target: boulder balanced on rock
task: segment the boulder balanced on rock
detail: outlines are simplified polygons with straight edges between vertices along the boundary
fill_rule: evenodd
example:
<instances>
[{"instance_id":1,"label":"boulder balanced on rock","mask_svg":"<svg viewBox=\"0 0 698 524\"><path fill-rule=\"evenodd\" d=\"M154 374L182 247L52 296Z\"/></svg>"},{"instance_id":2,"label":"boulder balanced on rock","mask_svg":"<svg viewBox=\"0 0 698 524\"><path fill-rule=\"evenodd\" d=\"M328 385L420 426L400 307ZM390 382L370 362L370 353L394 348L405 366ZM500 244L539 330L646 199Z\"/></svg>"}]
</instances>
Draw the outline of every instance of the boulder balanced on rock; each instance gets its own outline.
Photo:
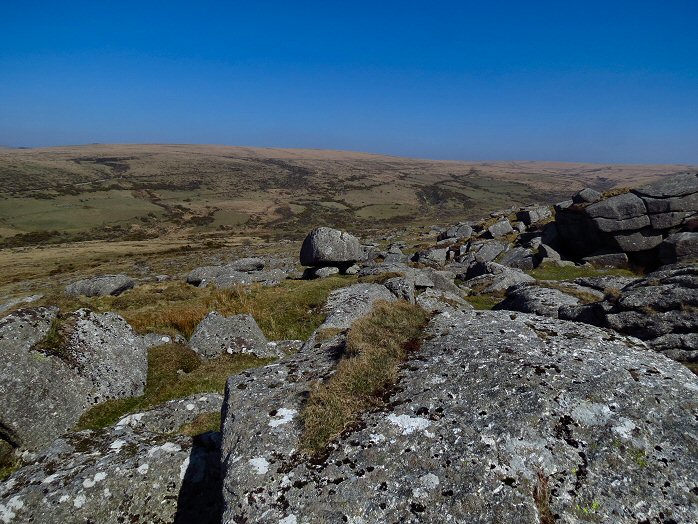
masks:
<instances>
[{"instance_id":1,"label":"boulder balanced on rock","mask_svg":"<svg viewBox=\"0 0 698 524\"><path fill-rule=\"evenodd\" d=\"M307 266L322 267L333 266L344 270L349 267L355 262L365 257L358 238L348 233L326 227L318 227L309 233L302 245L300 255L300 261L302 265Z\"/></svg>"}]
</instances>

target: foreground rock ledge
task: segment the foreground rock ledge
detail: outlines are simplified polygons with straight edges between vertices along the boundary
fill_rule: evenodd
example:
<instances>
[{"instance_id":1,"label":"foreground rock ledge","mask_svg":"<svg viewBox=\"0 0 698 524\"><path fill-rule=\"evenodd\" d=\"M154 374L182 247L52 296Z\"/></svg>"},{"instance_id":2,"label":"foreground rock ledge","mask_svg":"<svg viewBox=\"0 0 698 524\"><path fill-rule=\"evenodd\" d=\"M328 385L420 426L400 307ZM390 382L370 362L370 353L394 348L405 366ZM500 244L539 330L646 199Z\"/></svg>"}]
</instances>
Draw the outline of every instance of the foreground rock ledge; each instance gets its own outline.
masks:
<instances>
[{"instance_id":1,"label":"foreground rock ledge","mask_svg":"<svg viewBox=\"0 0 698 524\"><path fill-rule=\"evenodd\" d=\"M646 349L641 342L590 326L510 312L455 312L438 315L431 322L423 349L402 371L398 390L390 399L388 410L367 414L360 429L341 438L319 464L309 464L297 457L297 437L301 428L295 407L290 410L267 371L256 381L252 371L243 382L229 384L223 435L224 492L224 522L323 523L348 522L510 522L538 524L553 516L557 522L698 522L698 489L697 378L683 366ZM298 380L313 369L312 351L293 373ZM245 415L253 395L260 423L251 427ZM325 352L316 355L326 371Z\"/></svg>"}]
</instances>

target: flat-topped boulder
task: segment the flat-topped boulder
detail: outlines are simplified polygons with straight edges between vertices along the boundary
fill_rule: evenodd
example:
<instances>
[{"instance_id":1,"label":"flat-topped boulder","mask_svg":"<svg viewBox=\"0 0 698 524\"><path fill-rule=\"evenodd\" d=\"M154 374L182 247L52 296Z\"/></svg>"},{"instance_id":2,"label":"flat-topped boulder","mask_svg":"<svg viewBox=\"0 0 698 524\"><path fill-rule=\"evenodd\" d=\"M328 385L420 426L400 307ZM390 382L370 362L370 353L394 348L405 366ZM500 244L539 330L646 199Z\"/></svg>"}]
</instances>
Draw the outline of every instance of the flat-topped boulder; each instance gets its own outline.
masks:
<instances>
[{"instance_id":1,"label":"flat-topped boulder","mask_svg":"<svg viewBox=\"0 0 698 524\"><path fill-rule=\"evenodd\" d=\"M364 258L364 253L358 238L348 233L327 227L318 227L309 233L304 240L300 252L300 263L306 266L349 265Z\"/></svg>"},{"instance_id":2,"label":"flat-topped boulder","mask_svg":"<svg viewBox=\"0 0 698 524\"><path fill-rule=\"evenodd\" d=\"M279 354L268 345L268 341L252 316L247 314L243 314L226 317L215 311L210 313L199 323L191 337L189 343L190 347L204 358L213 358L222 354L251 354L260 358L275 357Z\"/></svg>"},{"instance_id":3,"label":"flat-topped boulder","mask_svg":"<svg viewBox=\"0 0 698 524\"><path fill-rule=\"evenodd\" d=\"M111 295L116 296L134 287L135 283L133 279L125 275L120 274L116 275L102 275L88 278L77 281L70 284L65 288L65 294L73 296L83 295L90 297Z\"/></svg>"}]
</instances>

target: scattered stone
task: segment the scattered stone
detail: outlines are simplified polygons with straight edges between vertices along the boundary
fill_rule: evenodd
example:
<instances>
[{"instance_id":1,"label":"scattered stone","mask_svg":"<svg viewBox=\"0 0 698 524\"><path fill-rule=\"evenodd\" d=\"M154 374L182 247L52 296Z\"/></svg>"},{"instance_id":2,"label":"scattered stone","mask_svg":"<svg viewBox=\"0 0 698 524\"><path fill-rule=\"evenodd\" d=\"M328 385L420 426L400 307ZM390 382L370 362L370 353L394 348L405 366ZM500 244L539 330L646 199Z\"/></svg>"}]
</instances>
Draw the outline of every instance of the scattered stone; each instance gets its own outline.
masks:
<instances>
[{"instance_id":1,"label":"scattered stone","mask_svg":"<svg viewBox=\"0 0 698 524\"><path fill-rule=\"evenodd\" d=\"M537 223L552 216L552 213L550 208L546 206L534 206L525 208L518 212L517 213L517 219L522 222L527 226Z\"/></svg>"},{"instance_id":2,"label":"scattered stone","mask_svg":"<svg viewBox=\"0 0 698 524\"><path fill-rule=\"evenodd\" d=\"M482 265L484 273L480 275L466 280L465 284L472 289L478 292L485 293L491 293L499 291L503 291L516 284L524 282L533 282L534 278L518 269L512 268L493 262L489 262Z\"/></svg>"},{"instance_id":3,"label":"scattered stone","mask_svg":"<svg viewBox=\"0 0 698 524\"><path fill-rule=\"evenodd\" d=\"M503 219L488 227L487 230L492 238L496 238L504 236L513 233L513 229L510 223L507 219Z\"/></svg>"},{"instance_id":4,"label":"scattered stone","mask_svg":"<svg viewBox=\"0 0 698 524\"><path fill-rule=\"evenodd\" d=\"M415 303L415 285L414 278L396 277L384 281L384 286L394 294L399 299L405 300L411 303Z\"/></svg>"},{"instance_id":5,"label":"scattered stone","mask_svg":"<svg viewBox=\"0 0 698 524\"><path fill-rule=\"evenodd\" d=\"M448 248L434 248L425 250L415 254L412 260L418 263L427 265L442 266L446 263L447 258Z\"/></svg>"},{"instance_id":6,"label":"scattered stone","mask_svg":"<svg viewBox=\"0 0 698 524\"><path fill-rule=\"evenodd\" d=\"M510 287L507 291L507 295L505 299L494 307L493 309L517 311L545 316L553 318L558 318L558 311L561 306L577 306L581 301L576 297L565 292L561 289L552 288L534 284L523 283Z\"/></svg>"},{"instance_id":7,"label":"scattered stone","mask_svg":"<svg viewBox=\"0 0 698 524\"><path fill-rule=\"evenodd\" d=\"M331 293L324 308L327 316L323 324L323 329L346 329L357 319L369 313L372 309L376 301L381 300L391 302L397 299L384 285L360 283L336 290Z\"/></svg>"},{"instance_id":8,"label":"scattered stone","mask_svg":"<svg viewBox=\"0 0 698 524\"><path fill-rule=\"evenodd\" d=\"M465 300L461 295L452 292L429 288L420 294L416 299L416 303L428 312L435 313L441 313L447 311L464 311L473 309L472 305Z\"/></svg>"},{"instance_id":9,"label":"scattered stone","mask_svg":"<svg viewBox=\"0 0 698 524\"><path fill-rule=\"evenodd\" d=\"M232 354L251 354L259 358L278 357L278 352L270 350L267 340L253 317L247 314L243 314L226 317L215 311L210 313L201 321L192 335L189 342L191 348L204 358L210 359L225 353Z\"/></svg>"},{"instance_id":10,"label":"scattered stone","mask_svg":"<svg viewBox=\"0 0 698 524\"><path fill-rule=\"evenodd\" d=\"M471 224L466 222L461 222L449 228L445 231L439 234L437 238L439 241L447 239L466 239L472 236L474 232Z\"/></svg>"},{"instance_id":11,"label":"scattered stone","mask_svg":"<svg viewBox=\"0 0 698 524\"><path fill-rule=\"evenodd\" d=\"M66 286L65 291L66 295L75 296L82 295L90 297L111 295L116 296L134 287L135 283L132 279L125 275L101 275L77 281Z\"/></svg>"}]
</instances>

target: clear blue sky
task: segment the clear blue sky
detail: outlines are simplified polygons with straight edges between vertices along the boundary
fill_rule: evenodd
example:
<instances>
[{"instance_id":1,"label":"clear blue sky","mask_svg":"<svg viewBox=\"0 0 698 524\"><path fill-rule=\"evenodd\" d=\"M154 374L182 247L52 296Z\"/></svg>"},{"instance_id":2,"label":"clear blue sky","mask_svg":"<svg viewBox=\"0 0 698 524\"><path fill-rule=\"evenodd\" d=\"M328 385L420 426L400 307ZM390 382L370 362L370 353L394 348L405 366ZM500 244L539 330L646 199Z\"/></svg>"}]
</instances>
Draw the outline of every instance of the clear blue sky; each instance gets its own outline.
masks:
<instances>
[{"instance_id":1,"label":"clear blue sky","mask_svg":"<svg viewBox=\"0 0 698 524\"><path fill-rule=\"evenodd\" d=\"M421 157L460 159L520 159L619 162L698 163L698 0L557 1L364 1L129 2L66 2L4 2L0 11L0 145L27 146L91 143L194 143L347 149Z\"/></svg>"}]
</instances>

